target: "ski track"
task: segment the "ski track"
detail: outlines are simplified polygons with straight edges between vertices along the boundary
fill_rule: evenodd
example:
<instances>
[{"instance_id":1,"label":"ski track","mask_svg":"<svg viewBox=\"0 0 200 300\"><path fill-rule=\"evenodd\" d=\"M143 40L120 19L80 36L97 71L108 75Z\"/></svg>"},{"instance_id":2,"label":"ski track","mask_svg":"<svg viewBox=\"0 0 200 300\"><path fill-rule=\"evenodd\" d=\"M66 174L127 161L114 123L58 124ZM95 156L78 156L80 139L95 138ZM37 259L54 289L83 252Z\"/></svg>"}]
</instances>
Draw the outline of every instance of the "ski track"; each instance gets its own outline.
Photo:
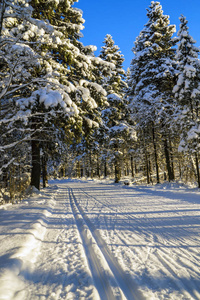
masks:
<instances>
[{"instance_id":1,"label":"ski track","mask_svg":"<svg viewBox=\"0 0 200 300\"><path fill-rule=\"evenodd\" d=\"M37 273L30 275L33 281L33 285L29 287L29 299L47 299L51 300L55 299L100 299L97 291L94 285L93 279L85 256L83 250L82 240L79 235L67 193L67 189L62 187L63 188L59 188L59 193L56 199L57 203L57 208L49 221L47 231L41 250L41 257L38 259L36 267ZM45 295L42 298L41 295Z\"/></svg>"},{"instance_id":2,"label":"ski track","mask_svg":"<svg viewBox=\"0 0 200 300\"><path fill-rule=\"evenodd\" d=\"M12 257L13 262L9 262L10 266L8 270L2 268L0 274L0 299L3 300L7 299L12 300L52 300L63 299L67 300L78 299L83 299L96 300L100 299L97 291L94 285L90 270L88 266L86 258L83 252L83 247L71 209L66 188L59 188L54 199L52 210L45 214L47 216L42 218L42 230L37 226L38 222L30 225L37 230L28 233L28 238L22 243L22 247L13 250ZM15 229L12 234L17 234Z\"/></svg>"},{"instance_id":3,"label":"ski track","mask_svg":"<svg viewBox=\"0 0 200 300\"><path fill-rule=\"evenodd\" d=\"M153 217L145 217L145 223L149 223L148 226L144 226L144 218L137 217L143 214L143 207L137 216L137 214L127 212L126 205L121 208L116 201L123 198L127 199L129 192L119 187L117 198L114 195L110 198L110 188L104 189L104 195L99 193L94 196L94 192L90 195L91 188L76 188L76 196L86 215L89 214L96 227L102 229L98 231L107 242L113 254L123 266L125 271L129 271L135 277L138 284L145 285L144 290L144 295L146 290L152 289L154 293L152 299L192 299L200 299L200 284L199 286L200 270L199 258L200 242L199 233L196 229L196 234L191 232L189 222L184 223L184 216L179 217L180 213L180 209L165 210L165 207L170 207L176 200L176 194L174 194L175 200L171 200L170 204L166 202L166 198L161 199L157 197L163 209L163 214L160 210L153 212ZM184 207L186 218L188 212L195 213L194 219L198 228L200 224L199 215L197 216L195 211L199 211L199 204L197 210L195 208L189 209L186 204ZM168 217L175 219L172 230L164 230L168 225ZM89 206L90 202L94 202L99 209L99 215L97 209L94 214ZM117 230L118 224L121 226L122 219L127 230ZM166 214L166 225L164 221L158 226L162 216ZM174 216L167 217L170 212ZM115 207L112 206L112 202L116 203ZM168 285L166 289L166 281L168 281ZM130 270L131 264L134 267ZM130 245L135 243L135 247ZM142 238L144 243L141 244ZM134 193L138 193L137 189ZM150 293L145 294L150 296Z\"/></svg>"},{"instance_id":4,"label":"ski track","mask_svg":"<svg viewBox=\"0 0 200 300\"><path fill-rule=\"evenodd\" d=\"M86 250L86 254L89 259L89 263L93 271L94 277L98 279L95 281L102 299L108 300L121 299L125 299L125 295L129 299L144 299L142 295L139 291L139 289L135 282L125 273L111 253L108 248L91 221L85 214L81 207L79 205L73 193L72 189L70 189L69 192L71 203L72 208L79 228L81 233ZM98 274L98 278L97 278L96 273ZM115 285L118 288L114 288ZM100 279L101 285L99 282Z\"/></svg>"},{"instance_id":5,"label":"ski track","mask_svg":"<svg viewBox=\"0 0 200 300\"><path fill-rule=\"evenodd\" d=\"M68 180L55 182L43 193L37 195L37 200L30 199L28 203L14 210L8 208L2 214L0 240L3 251L0 250L0 295L0 300L73 300L77 299L94 300L168 300L200 300L200 197L197 193L193 195L184 190L160 190L153 187L137 187L131 188L108 184L102 184L88 181Z\"/></svg>"}]
</instances>

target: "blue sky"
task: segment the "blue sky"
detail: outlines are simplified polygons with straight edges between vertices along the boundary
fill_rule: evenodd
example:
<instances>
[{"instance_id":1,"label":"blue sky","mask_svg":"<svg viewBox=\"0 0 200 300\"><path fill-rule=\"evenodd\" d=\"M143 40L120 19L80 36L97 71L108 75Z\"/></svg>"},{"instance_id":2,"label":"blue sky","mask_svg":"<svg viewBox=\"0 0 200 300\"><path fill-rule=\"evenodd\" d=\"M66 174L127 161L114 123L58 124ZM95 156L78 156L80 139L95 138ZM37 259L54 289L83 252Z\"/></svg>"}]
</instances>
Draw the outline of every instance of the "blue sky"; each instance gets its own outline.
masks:
<instances>
[{"instance_id":1,"label":"blue sky","mask_svg":"<svg viewBox=\"0 0 200 300\"><path fill-rule=\"evenodd\" d=\"M121 51L125 58L124 67L126 69L130 66L130 62L133 56L131 49L136 38L147 22L146 11L151 2L150 0L80 0L74 6L83 10L83 17L85 20L85 28L82 32L84 36L81 40L85 46L88 45L96 45L98 49L96 53L97 56L103 45L103 41L107 33L108 34L112 34L115 44L119 46ZM164 14L170 16L170 23L176 25L176 29L179 30L179 17L181 14L185 15L188 21L188 25L190 34L197 42L196 46L200 47L200 0L164 0L159 1L163 8Z\"/></svg>"}]
</instances>

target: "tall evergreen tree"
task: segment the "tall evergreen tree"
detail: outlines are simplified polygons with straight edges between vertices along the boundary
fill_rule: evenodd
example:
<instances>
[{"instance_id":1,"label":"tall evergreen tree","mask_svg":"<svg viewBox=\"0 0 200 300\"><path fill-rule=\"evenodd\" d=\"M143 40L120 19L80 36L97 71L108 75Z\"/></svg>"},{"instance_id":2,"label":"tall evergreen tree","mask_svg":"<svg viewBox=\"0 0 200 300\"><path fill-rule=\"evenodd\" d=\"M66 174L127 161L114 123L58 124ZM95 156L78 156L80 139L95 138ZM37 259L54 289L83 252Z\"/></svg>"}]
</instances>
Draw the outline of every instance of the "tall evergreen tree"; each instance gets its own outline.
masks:
<instances>
[{"instance_id":1,"label":"tall evergreen tree","mask_svg":"<svg viewBox=\"0 0 200 300\"><path fill-rule=\"evenodd\" d=\"M166 156L166 163L168 168L169 180L173 179L173 176L170 163L168 159L169 155L168 154L167 138L169 129L169 122L173 107L173 100L172 89L174 84L175 66L174 55L175 55L173 47L176 42L172 37L175 31L175 25L170 25L169 16L163 14L162 7L159 2L152 1L147 13L148 21L144 28L136 40L133 50L135 56L131 63L129 81L129 100L131 104L132 110L145 135L147 131L151 128L152 141L154 149L154 154L157 178L159 184L158 148L156 141L158 132L162 132Z\"/></svg>"},{"instance_id":2,"label":"tall evergreen tree","mask_svg":"<svg viewBox=\"0 0 200 300\"><path fill-rule=\"evenodd\" d=\"M100 61L96 61L93 53L94 47L91 46L85 47L78 41L81 35L80 31L83 27L82 11L71 7L74 1L65 0L63 1L35 1L5 1L6 7L1 15L3 22L3 29L0 43L1 47L1 55L3 72L1 74L2 87L1 94L2 103L8 103L12 102L17 111L11 116L7 113L5 113L7 120L22 119L28 123L32 148L32 173L31 184L39 188L40 176L40 149L44 143L41 143L41 139L48 141L50 137L49 128L53 131L55 126L64 126L66 130L77 132L81 132L83 124L86 132L87 127L96 126L99 119L98 114L93 113L97 108L99 103L106 101L105 92L95 81L94 70ZM2 115L3 125L6 119Z\"/></svg>"},{"instance_id":3,"label":"tall evergreen tree","mask_svg":"<svg viewBox=\"0 0 200 300\"><path fill-rule=\"evenodd\" d=\"M133 137L133 129L128 123L126 119L127 107L126 99L124 98L125 92L127 85L125 79L125 72L122 65L124 60L123 56L119 50L119 48L114 42L111 35L107 34L104 41L104 45L101 50L100 57L105 61L113 64L114 68L106 70L106 72L100 70L101 74L101 78L102 84L108 94L107 98L109 106L102 110L103 123L99 131L101 138L104 131L104 149L106 149L107 154L103 153L104 160L109 158L114 166L115 178L115 182L119 182L121 175L121 165L123 160L125 156L127 141ZM106 160L105 163L105 170L106 168Z\"/></svg>"},{"instance_id":4,"label":"tall evergreen tree","mask_svg":"<svg viewBox=\"0 0 200 300\"><path fill-rule=\"evenodd\" d=\"M111 63L115 66L113 70L112 68L107 70L107 75L105 70L103 70L102 75L102 83L104 87L108 94L116 93L116 94L124 96L123 95L125 86L126 88L125 77L126 75L123 66L124 59L118 46L116 45L115 44L113 39L111 35L107 34L103 42L105 45L103 46L99 56L103 60L107 62Z\"/></svg>"},{"instance_id":5,"label":"tall evergreen tree","mask_svg":"<svg viewBox=\"0 0 200 300\"><path fill-rule=\"evenodd\" d=\"M184 16L180 16L180 29L178 33L179 43L177 51L176 58L178 62L178 73L176 85L174 87L173 91L178 102L178 123L181 129L181 143L179 149L184 151L194 158L196 167L196 172L198 184L200 188L199 154L200 128L199 111L200 113L200 60L198 59L199 49L195 46L195 42L196 43L189 33L189 29L187 25L188 22Z\"/></svg>"}]
</instances>

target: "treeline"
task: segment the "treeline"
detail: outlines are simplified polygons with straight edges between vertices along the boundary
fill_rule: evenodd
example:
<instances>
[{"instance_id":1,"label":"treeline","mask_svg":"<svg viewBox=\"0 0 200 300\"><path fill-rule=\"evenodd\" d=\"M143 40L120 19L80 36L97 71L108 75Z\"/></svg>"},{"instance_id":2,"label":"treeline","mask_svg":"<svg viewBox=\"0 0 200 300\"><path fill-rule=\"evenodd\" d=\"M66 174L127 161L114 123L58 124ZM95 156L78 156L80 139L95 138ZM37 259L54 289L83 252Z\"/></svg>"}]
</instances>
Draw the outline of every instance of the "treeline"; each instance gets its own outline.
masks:
<instances>
[{"instance_id":1,"label":"treeline","mask_svg":"<svg viewBox=\"0 0 200 300\"><path fill-rule=\"evenodd\" d=\"M200 65L198 57L199 51L189 33L185 16L180 16L180 30L174 39L175 26L170 24L168 16L164 15L159 2L152 2L147 11L148 22L137 38L133 50L134 56L128 71L123 70L123 56L110 35L106 36L99 57L94 56L95 46L83 46L80 40L84 22L81 11L73 6L74 1L66 0L59 1L19 0L15 1L3 0L0 4L0 131L1 135L0 158L1 198L6 200L22 197L29 184L39 189L41 174L45 188L49 176L61 176L114 177L117 183L122 176L130 176L138 180L144 180L148 183L159 183L165 180L173 181L179 179L186 181L197 181L200 188L199 161L199 147L200 129L199 114L200 92Z\"/></svg>"}]
</instances>

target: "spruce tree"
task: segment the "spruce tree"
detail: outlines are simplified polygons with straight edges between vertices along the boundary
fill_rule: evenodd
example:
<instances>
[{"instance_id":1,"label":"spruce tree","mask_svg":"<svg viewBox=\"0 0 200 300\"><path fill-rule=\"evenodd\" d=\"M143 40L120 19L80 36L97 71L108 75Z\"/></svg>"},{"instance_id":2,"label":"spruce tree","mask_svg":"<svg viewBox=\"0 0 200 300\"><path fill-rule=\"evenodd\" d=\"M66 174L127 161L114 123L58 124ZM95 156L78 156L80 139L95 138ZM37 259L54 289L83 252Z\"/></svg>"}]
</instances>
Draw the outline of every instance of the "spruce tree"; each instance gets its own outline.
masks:
<instances>
[{"instance_id":1,"label":"spruce tree","mask_svg":"<svg viewBox=\"0 0 200 300\"><path fill-rule=\"evenodd\" d=\"M39 188L40 174L40 150L42 146L41 139L48 142L52 136L55 126L66 128L65 129L66 134L79 133L84 129L86 132L88 127L96 127L100 118L98 113L92 113L97 110L98 104L106 101L105 92L102 87L95 83L95 67L101 62L96 60L93 54L94 47L90 46L84 47L79 41L83 27L82 11L71 7L75 1L39 1L32 1L6 1L6 8L3 15L3 27L1 41L1 52L2 66L5 75L1 74L1 81L2 85L1 95L2 103L8 103L12 102L17 112L12 115L5 113L6 117L2 116L3 124L7 118L7 122L21 119L26 122L30 135L32 150L32 169L31 184Z\"/></svg>"},{"instance_id":2,"label":"spruce tree","mask_svg":"<svg viewBox=\"0 0 200 300\"><path fill-rule=\"evenodd\" d=\"M194 157L196 168L197 181L200 188L199 158L200 125L199 117L200 105L200 63L198 58L199 50L195 45L194 39L190 36L186 18L182 15L180 18L180 29L178 33L179 43L177 51L176 58L178 62L178 73L176 85L174 87L173 91L178 103L178 113L176 117L178 124L181 129L181 141L179 149L185 152L190 154L191 157Z\"/></svg>"},{"instance_id":3,"label":"spruce tree","mask_svg":"<svg viewBox=\"0 0 200 300\"><path fill-rule=\"evenodd\" d=\"M152 1L147 13L148 21L144 28L136 40L133 50L135 56L131 62L129 79L128 83L129 87L129 100L133 113L145 135L147 131L151 128L152 141L154 149L154 156L157 178L157 182L160 182L159 174L157 137L157 133L160 132L163 136L163 140L167 142L164 145L166 155L168 152L167 141L169 126L169 122L173 109L173 100L172 89L174 84L175 68L175 63L174 59L175 51L173 47L177 41L171 37L175 31L175 25L170 25L169 16L163 14L162 8L159 2ZM171 171L171 166L167 154L166 157L166 162L168 169L169 180L173 179L173 175Z\"/></svg>"},{"instance_id":4,"label":"spruce tree","mask_svg":"<svg viewBox=\"0 0 200 300\"><path fill-rule=\"evenodd\" d=\"M125 97L125 90L127 86L125 79L125 72L122 65L124 60L123 56L119 50L119 48L114 42L111 35L107 34L105 38L104 43L105 44L102 48L100 56L103 60L112 64L114 68L104 70L100 70L101 74L101 81L103 86L108 93L107 99L109 106L101 111L102 115L103 122L99 131L99 136L103 137L104 145L104 149L106 149L106 155L104 150L103 153L105 169L107 169L106 162L106 156L114 166L115 182L119 182L121 175L122 162L125 160L126 152L126 147L128 140L130 141L132 134L134 130L128 123L125 117L127 112L127 105ZM104 131L104 137L101 135Z\"/></svg>"}]
</instances>

